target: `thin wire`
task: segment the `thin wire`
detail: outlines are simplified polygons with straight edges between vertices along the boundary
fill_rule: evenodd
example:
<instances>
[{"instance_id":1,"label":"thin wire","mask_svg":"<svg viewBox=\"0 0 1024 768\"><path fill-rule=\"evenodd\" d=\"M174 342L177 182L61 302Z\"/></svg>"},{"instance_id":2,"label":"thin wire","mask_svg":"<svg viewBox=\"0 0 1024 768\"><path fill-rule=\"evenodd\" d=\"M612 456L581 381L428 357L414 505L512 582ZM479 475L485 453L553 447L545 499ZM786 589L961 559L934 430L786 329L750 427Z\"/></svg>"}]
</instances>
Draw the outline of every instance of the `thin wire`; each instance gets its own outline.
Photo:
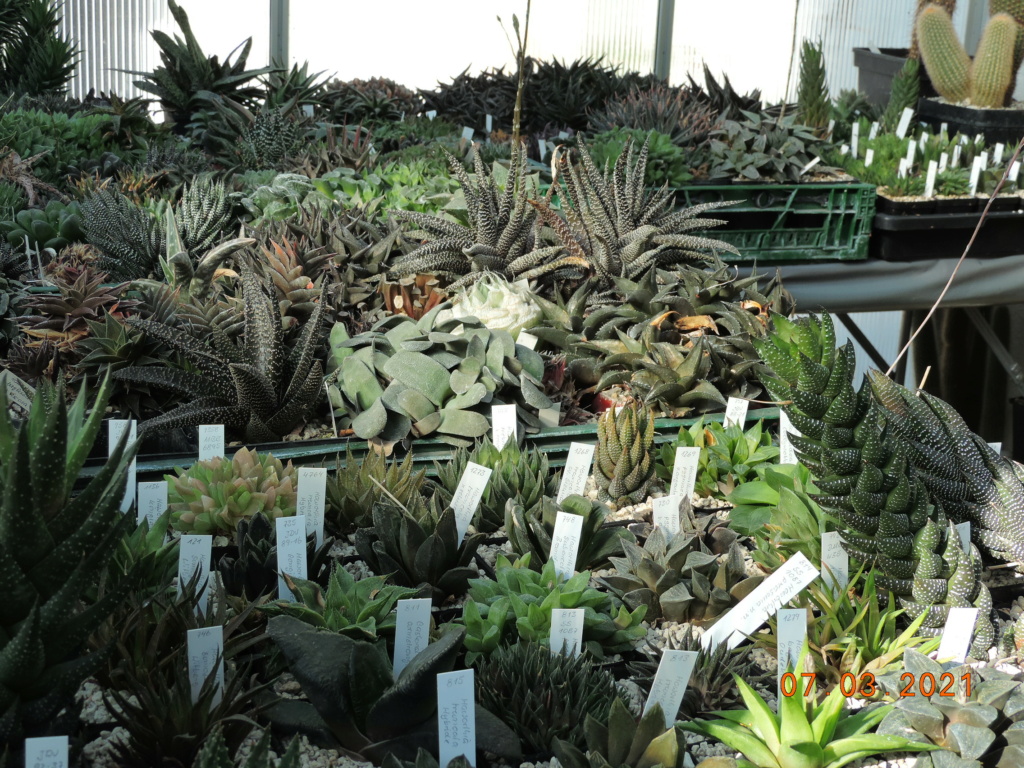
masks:
<instances>
[{"instance_id":1,"label":"thin wire","mask_svg":"<svg viewBox=\"0 0 1024 768\"><path fill-rule=\"evenodd\" d=\"M886 371L885 375L890 376L900 360L907 352L916 338L931 319L937 309L949 290L961 266L974 244L978 234L988 215L991 205L1008 178L1010 168L1012 168L1024 149L1024 138L1022 138L1009 162L1003 175L989 199L983 211L968 243L953 270L943 289L922 322L912 334L893 362Z\"/></svg>"}]
</instances>

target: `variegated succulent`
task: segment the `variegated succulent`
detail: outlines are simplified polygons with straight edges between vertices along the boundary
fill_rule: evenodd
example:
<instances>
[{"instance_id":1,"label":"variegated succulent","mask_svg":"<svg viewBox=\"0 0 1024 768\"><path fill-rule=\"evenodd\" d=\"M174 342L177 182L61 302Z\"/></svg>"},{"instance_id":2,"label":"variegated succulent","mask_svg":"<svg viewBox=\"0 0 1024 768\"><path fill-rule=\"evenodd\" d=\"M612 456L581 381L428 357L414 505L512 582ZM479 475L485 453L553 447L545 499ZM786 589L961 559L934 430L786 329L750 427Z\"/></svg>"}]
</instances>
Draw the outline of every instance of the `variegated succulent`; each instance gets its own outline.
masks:
<instances>
[{"instance_id":1,"label":"variegated succulent","mask_svg":"<svg viewBox=\"0 0 1024 768\"><path fill-rule=\"evenodd\" d=\"M202 534L222 533L232 534L240 521L252 518L259 513L270 520L295 515L297 500L297 471L290 461L285 465L270 454L260 454L243 447L230 458L218 457L204 461L198 461L186 470L179 468L174 475L165 475L168 485L168 505L173 527L180 531Z\"/></svg>"},{"instance_id":2,"label":"variegated succulent","mask_svg":"<svg viewBox=\"0 0 1024 768\"><path fill-rule=\"evenodd\" d=\"M316 358L323 316L323 303L318 303L290 351L285 344L280 320L269 296L253 272L242 270L242 293L245 307L243 340L239 343L231 339L215 325L211 325L211 335L204 339L191 325L180 328L149 320L131 319L131 323L181 354L195 370L151 366L123 368L116 373L118 379L161 387L192 397L190 401L139 425L140 432L155 431L213 423L220 424L247 442L261 442L277 440L299 426L322 396L323 380L321 364Z\"/></svg>"}]
</instances>

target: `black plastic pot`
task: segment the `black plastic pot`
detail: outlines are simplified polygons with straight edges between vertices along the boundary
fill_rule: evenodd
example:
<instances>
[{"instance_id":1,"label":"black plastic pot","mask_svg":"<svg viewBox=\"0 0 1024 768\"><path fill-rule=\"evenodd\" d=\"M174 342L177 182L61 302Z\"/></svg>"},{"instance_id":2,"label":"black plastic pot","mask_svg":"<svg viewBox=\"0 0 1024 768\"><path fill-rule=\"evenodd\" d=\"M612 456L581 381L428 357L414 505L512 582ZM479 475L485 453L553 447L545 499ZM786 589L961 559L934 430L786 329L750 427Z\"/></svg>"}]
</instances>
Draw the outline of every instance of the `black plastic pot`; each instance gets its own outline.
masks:
<instances>
[{"instance_id":1,"label":"black plastic pot","mask_svg":"<svg viewBox=\"0 0 1024 768\"><path fill-rule=\"evenodd\" d=\"M918 215L935 213L937 209L937 201L933 198L921 198L905 200L898 200L879 195L877 199L877 208L879 213L902 215Z\"/></svg>"},{"instance_id":2,"label":"black plastic pot","mask_svg":"<svg viewBox=\"0 0 1024 768\"><path fill-rule=\"evenodd\" d=\"M904 65L907 57L908 48L880 48L876 52L866 48L853 48L854 65L858 70L858 90L864 92L871 103L884 108L888 103L891 93L892 81ZM935 92L926 73L921 69L921 95L934 96Z\"/></svg>"},{"instance_id":3,"label":"black plastic pot","mask_svg":"<svg viewBox=\"0 0 1024 768\"><path fill-rule=\"evenodd\" d=\"M947 124L950 136L958 132L971 137L981 133L989 145L999 142L1014 146L1024 135L1024 110L1007 108L1001 109L984 109L951 104L928 98L920 98L918 105L918 118L938 130L943 123Z\"/></svg>"},{"instance_id":4,"label":"black plastic pot","mask_svg":"<svg viewBox=\"0 0 1024 768\"><path fill-rule=\"evenodd\" d=\"M951 213L941 212L921 215L875 214L871 244L872 257L890 261L910 261L941 258L959 258L970 239L981 215L980 211L966 213ZM1024 211L990 211L971 250L972 258L996 258L1020 253L1021 243L1024 238Z\"/></svg>"}]
</instances>

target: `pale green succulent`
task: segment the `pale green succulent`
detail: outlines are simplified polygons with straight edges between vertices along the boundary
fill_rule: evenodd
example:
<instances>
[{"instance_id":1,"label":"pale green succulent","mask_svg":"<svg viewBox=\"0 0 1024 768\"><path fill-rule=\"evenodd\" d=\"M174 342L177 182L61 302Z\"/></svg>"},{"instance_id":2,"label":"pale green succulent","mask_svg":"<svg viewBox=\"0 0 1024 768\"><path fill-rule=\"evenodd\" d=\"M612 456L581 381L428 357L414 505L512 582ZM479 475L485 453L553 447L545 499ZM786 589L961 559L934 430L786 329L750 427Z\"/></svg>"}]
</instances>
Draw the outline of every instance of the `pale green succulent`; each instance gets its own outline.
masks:
<instances>
[{"instance_id":1,"label":"pale green succulent","mask_svg":"<svg viewBox=\"0 0 1024 768\"><path fill-rule=\"evenodd\" d=\"M188 470L176 469L177 474L164 476L168 483L168 508L171 512L173 528L180 531L199 534L232 533L239 521L261 513L271 520L296 515L297 493L297 471L290 461L285 465L270 454L260 454L242 447L231 459L222 457L196 462Z\"/></svg>"}]
</instances>

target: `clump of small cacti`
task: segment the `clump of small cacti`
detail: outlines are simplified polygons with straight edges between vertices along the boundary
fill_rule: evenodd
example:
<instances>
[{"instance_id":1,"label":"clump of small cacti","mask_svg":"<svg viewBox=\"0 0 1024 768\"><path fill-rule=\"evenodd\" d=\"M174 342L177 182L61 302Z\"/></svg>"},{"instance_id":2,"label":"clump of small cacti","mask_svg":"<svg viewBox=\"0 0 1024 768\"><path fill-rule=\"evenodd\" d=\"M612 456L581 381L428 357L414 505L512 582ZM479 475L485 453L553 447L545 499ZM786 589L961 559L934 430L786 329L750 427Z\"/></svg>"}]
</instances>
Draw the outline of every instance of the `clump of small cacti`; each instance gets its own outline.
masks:
<instances>
[{"instance_id":1,"label":"clump of small cacti","mask_svg":"<svg viewBox=\"0 0 1024 768\"><path fill-rule=\"evenodd\" d=\"M653 451L654 419L650 410L631 404L607 411L598 420L598 440L594 476L600 499L613 501L620 506L644 500L655 478L655 467Z\"/></svg>"},{"instance_id":2,"label":"clump of small cacti","mask_svg":"<svg viewBox=\"0 0 1024 768\"><path fill-rule=\"evenodd\" d=\"M1005 107L1012 96L1016 73L1024 56L1024 31L1020 28L1024 17L1024 4L1009 0L991 0L990 5L991 17L983 33L973 62L958 38L950 15L945 9L934 3L924 8L918 16L916 24L917 37L922 60L933 84L940 95L951 102L968 102L977 107L994 108Z\"/></svg>"},{"instance_id":3,"label":"clump of small cacti","mask_svg":"<svg viewBox=\"0 0 1024 768\"><path fill-rule=\"evenodd\" d=\"M243 447L230 459L222 457L196 462L187 470L178 469L176 475L167 475L169 508L173 527L177 530L196 534L233 533L239 521L261 513L271 520L296 514L297 499L297 471L289 460L287 466L269 454L262 455Z\"/></svg>"}]
</instances>

